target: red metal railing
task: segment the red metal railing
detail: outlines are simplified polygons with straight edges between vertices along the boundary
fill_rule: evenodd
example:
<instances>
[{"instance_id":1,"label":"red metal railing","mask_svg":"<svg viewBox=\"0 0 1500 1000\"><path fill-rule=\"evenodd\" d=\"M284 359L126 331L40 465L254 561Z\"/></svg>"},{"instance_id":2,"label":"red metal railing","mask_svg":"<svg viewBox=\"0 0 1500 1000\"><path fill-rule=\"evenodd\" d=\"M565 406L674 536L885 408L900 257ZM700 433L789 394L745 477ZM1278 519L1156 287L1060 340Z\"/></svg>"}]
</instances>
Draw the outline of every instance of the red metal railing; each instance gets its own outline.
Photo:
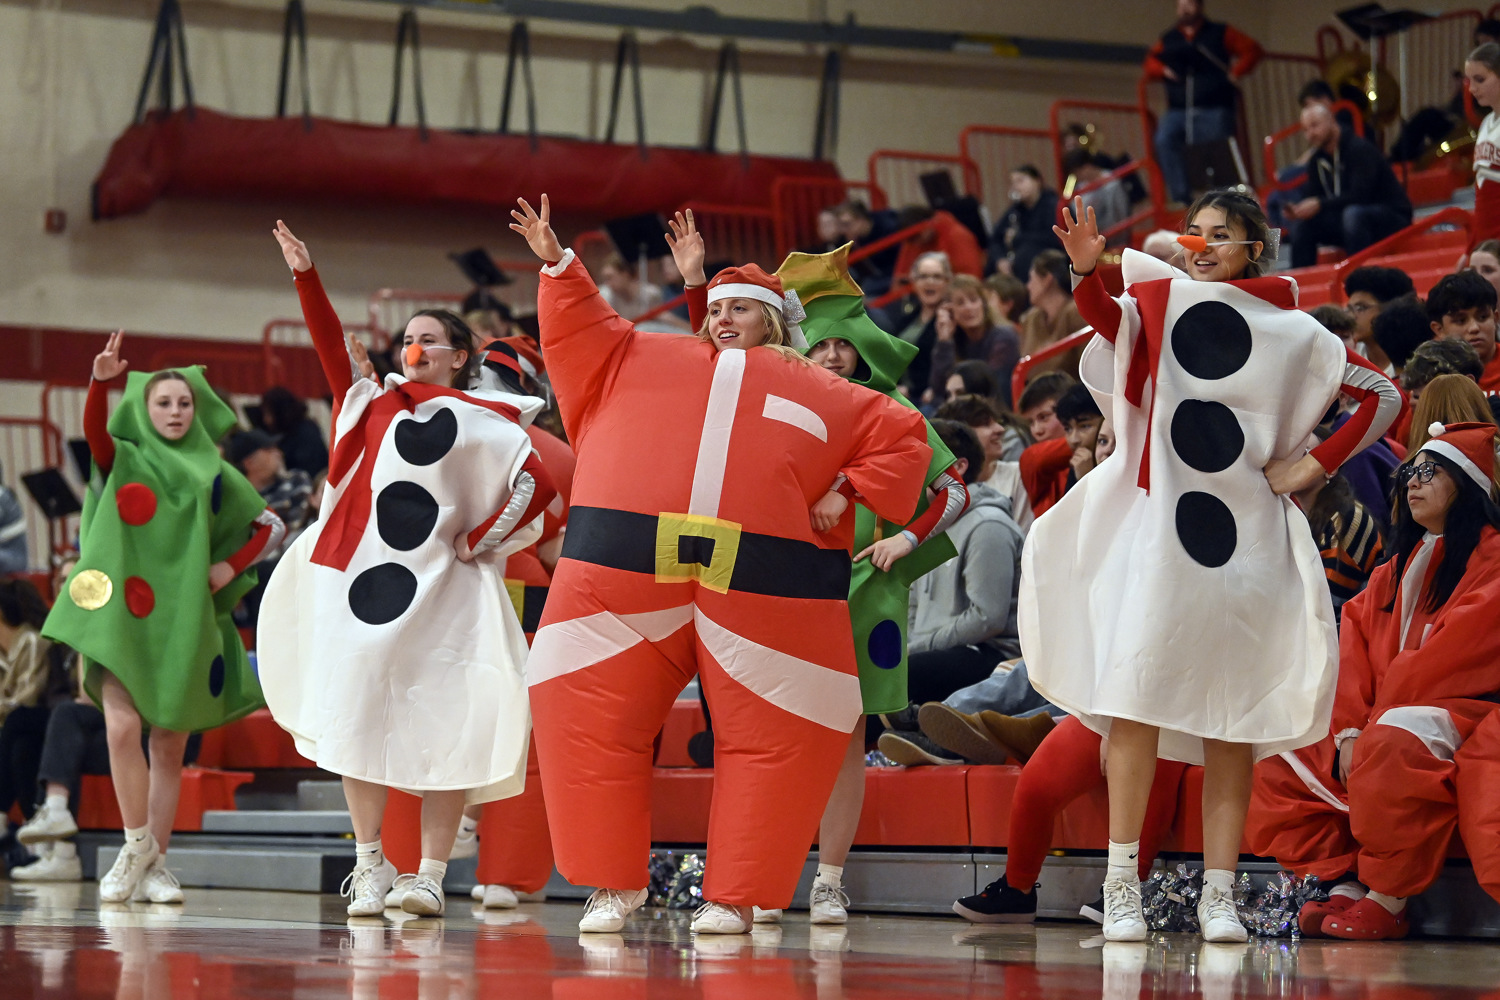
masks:
<instances>
[{"instance_id":1,"label":"red metal railing","mask_svg":"<svg viewBox=\"0 0 1500 1000\"><path fill-rule=\"evenodd\" d=\"M776 218L771 209L689 202L681 210L693 212L696 226L702 232L706 246L712 246L716 257L729 259L737 263L755 263L774 273L782 257L777 253Z\"/></svg>"},{"instance_id":2,"label":"red metal railing","mask_svg":"<svg viewBox=\"0 0 1500 1000\"><path fill-rule=\"evenodd\" d=\"M1267 52L1253 71L1240 81L1242 120L1246 145L1247 166L1254 172L1259 166L1253 162L1253 149L1262 137L1269 135L1298 107L1297 95L1306 83L1323 75L1323 65L1318 59L1308 56ZM1259 180L1262 185L1274 179L1276 170L1267 170Z\"/></svg>"},{"instance_id":3,"label":"red metal railing","mask_svg":"<svg viewBox=\"0 0 1500 1000\"><path fill-rule=\"evenodd\" d=\"M1137 104L1064 100L1054 101L1049 114L1055 145L1055 159L1058 175L1062 177L1062 120L1065 114L1075 118L1081 112L1094 121L1104 136L1100 141L1102 151L1110 152L1113 145L1122 144L1133 160L1144 164L1156 226L1171 225L1166 209L1166 190L1154 157L1155 118L1150 110L1148 82L1143 75L1138 84Z\"/></svg>"},{"instance_id":4,"label":"red metal railing","mask_svg":"<svg viewBox=\"0 0 1500 1000\"><path fill-rule=\"evenodd\" d=\"M219 346L195 346L190 349L173 346L158 349L151 357L144 370L154 371L173 367L204 366L206 379L213 387L230 393L260 396L264 389L264 354L260 344L249 342L226 342Z\"/></svg>"},{"instance_id":5,"label":"red metal railing","mask_svg":"<svg viewBox=\"0 0 1500 1000\"><path fill-rule=\"evenodd\" d=\"M1034 353L1023 357L1017 363L1012 373L1011 399L1018 401L1025 389L1028 372L1038 364L1065 353L1075 348L1083 346L1094 336L1095 331L1090 328L1073 333Z\"/></svg>"},{"instance_id":6,"label":"red metal railing","mask_svg":"<svg viewBox=\"0 0 1500 1000\"><path fill-rule=\"evenodd\" d=\"M1330 289L1331 301L1341 303L1345 301L1343 282L1349 272L1374 260L1401 252L1404 245L1414 238L1442 226L1452 225L1461 228L1465 234L1464 247L1472 245L1474 232L1474 217L1467 209L1451 206L1426 217L1338 263L1332 270L1330 278Z\"/></svg>"},{"instance_id":7,"label":"red metal railing","mask_svg":"<svg viewBox=\"0 0 1500 1000\"><path fill-rule=\"evenodd\" d=\"M973 164L977 172L981 200L988 210L992 220L998 220L1009 207L1009 176L1014 169L1023 165L1033 165L1045 175L1049 168L1055 170L1056 160L1055 151L1056 139L1051 130L989 125L971 125L961 131L959 140L960 156ZM1062 182L1054 175L1051 182L1054 187Z\"/></svg>"},{"instance_id":8,"label":"red metal railing","mask_svg":"<svg viewBox=\"0 0 1500 1000\"><path fill-rule=\"evenodd\" d=\"M873 211L888 207L881 191L865 181L849 181L832 178L782 176L773 181L771 199L777 252L782 256L798 248L815 245L818 241L817 219L820 212L860 195Z\"/></svg>"},{"instance_id":9,"label":"red metal railing","mask_svg":"<svg viewBox=\"0 0 1500 1000\"><path fill-rule=\"evenodd\" d=\"M271 320L263 327L262 342L265 387L281 385L307 400L328 396L329 389L313 343L304 321L299 318ZM384 350L389 346L389 338L368 324L344 324L344 332L358 337L372 353Z\"/></svg>"},{"instance_id":10,"label":"red metal railing","mask_svg":"<svg viewBox=\"0 0 1500 1000\"><path fill-rule=\"evenodd\" d=\"M955 189L962 194L971 194L983 200L982 182L975 164L962 155L934 154L894 150L876 150L868 159L868 177L871 187L879 190L887 204L896 206L923 205L928 203L920 181L921 175L942 170L948 171L953 178Z\"/></svg>"}]
</instances>

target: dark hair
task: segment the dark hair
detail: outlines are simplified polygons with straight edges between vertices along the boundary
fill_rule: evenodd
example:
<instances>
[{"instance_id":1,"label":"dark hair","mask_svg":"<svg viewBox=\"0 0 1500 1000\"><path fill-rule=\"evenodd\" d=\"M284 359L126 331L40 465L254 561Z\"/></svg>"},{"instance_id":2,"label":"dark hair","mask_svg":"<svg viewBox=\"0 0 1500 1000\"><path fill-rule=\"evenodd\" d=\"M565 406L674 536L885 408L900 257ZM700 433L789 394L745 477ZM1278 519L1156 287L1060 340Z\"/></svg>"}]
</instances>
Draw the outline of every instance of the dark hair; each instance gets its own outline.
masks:
<instances>
[{"instance_id":1,"label":"dark hair","mask_svg":"<svg viewBox=\"0 0 1500 1000\"><path fill-rule=\"evenodd\" d=\"M1454 463L1441 454L1426 450L1427 455L1455 481L1457 488L1452 505L1447 513L1442 534L1444 547L1442 558L1433 574L1431 591L1425 609L1434 612L1446 602L1462 578L1485 525L1500 528L1500 511L1490 493L1486 492ZM1394 607L1397 585L1402 579L1407 561L1428 530L1412 518L1405 488L1397 486L1393 507L1393 527L1391 535L1391 549L1394 555L1394 572L1391 578L1390 594L1384 610L1391 611Z\"/></svg>"},{"instance_id":2,"label":"dark hair","mask_svg":"<svg viewBox=\"0 0 1500 1000\"><path fill-rule=\"evenodd\" d=\"M1500 39L1500 20L1492 18L1484 18L1476 26L1474 32L1475 36L1483 35L1493 39Z\"/></svg>"},{"instance_id":3,"label":"dark hair","mask_svg":"<svg viewBox=\"0 0 1500 1000\"><path fill-rule=\"evenodd\" d=\"M265 429L274 433L284 434L307 418L308 409L306 403L285 386L273 386L265 391L261 397L262 423Z\"/></svg>"},{"instance_id":4,"label":"dark hair","mask_svg":"<svg viewBox=\"0 0 1500 1000\"><path fill-rule=\"evenodd\" d=\"M1035 165L1028 163L1012 167L1010 173L1022 173L1040 182L1043 178L1041 173Z\"/></svg>"},{"instance_id":5,"label":"dark hair","mask_svg":"<svg viewBox=\"0 0 1500 1000\"><path fill-rule=\"evenodd\" d=\"M1227 224L1237 224L1244 229L1246 240L1263 244L1259 256L1249 259L1243 277L1258 277L1268 272L1273 262L1267 259L1267 251L1272 243L1270 226L1261 204L1252 196L1233 189L1220 189L1207 192L1199 197L1192 205L1184 217L1184 226L1191 226L1195 218L1203 211L1210 208L1217 208L1223 211Z\"/></svg>"},{"instance_id":6,"label":"dark hair","mask_svg":"<svg viewBox=\"0 0 1500 1000\"><path fill-rule=\"evenodd\" d=\"M963 480L966 485L975 482L984 463L983 450L977 436L970 426L959 421L938 417L931 420L931 425L942 441L957 459L967 459L967 467L963 474Z\"/></svg>"},{"instance_id":7,"label":"dark hair","mask_svg":"<svg viewBox=\"0 0 1500 1000\"><path fill-rule=\"evenodd\" d=\"M1315 308L1311 313L1312 318L1318 322L1326 329L1341 336L1353 332L1357 325L1352 315L1345 309L1331 303L1326 303Z\"/></svg>"},{"instance_id":8,"label":"dark hair","mask_svg":"<svg viewBox=\"0 0 1500 1000\"><path fill-rule=\"evenodd\" d=\"M1336 521L1346 530L1354 521L1359 502L1348 479L1340 473L1335 473L1326 483L1306 512L1307 519L1314 529L1315 538L1320 536L1322 529ZM1382 534L1382 527L1376 518L1370 516L1369 520L1378 537Z\"/></svg>"},{"instance_id":9,"label":"dark hair","mask_svg":"<svg viewBox=\"0 0 1500 1000\"><path fill-rule=\"evenodd\" d=\"M1476 272L1467 270L1442 277L1429 293L1426 302L1426 315L1431 322L1441 323L1445 316L1455 311L1486 307L1492 310L1497 306L1497 293L1494 286Z\"/></svg>"},{"instance_id":10,"label":"dark hair","mask_svg":"<svg viewBox=\"0 0 1500 1000\"><path fill-rule=\"evenodd\" d=\"M1054 249L1045 249L1036 254L1032 261L1031 268L1032 273L1038 275L1050 275L1060 290L1070 297L1072 296L1072 287L1070 275L1070 260L1062 251Z\"/></svg>"},{"instance_id":11,"label":"dark hair","mask_svg":"<svg viewBox=\"0 0 1500 1000\"><path fill-rule=\"evenodd\" d=\"M168 369L153 374L146 384L143 395L148 401L155 386L162 382L172 380L180 381L187 387L189 392L193 397L196 407L196 395L191 384L179 371Z\"/></svg>"},{"instance_id":12,"label":"dark hair","mask_svg":"<svg viewBox=\"0 0 1500 1000\"><path fill-rule=\"evenodd\" d=\"M1473 347L1461 339L1435 339L1423 342L1414 349L1403 370L1401 378L1402 386L1409 392L1421 389L1440 375L1455 374L1470 378L1477 383L1485 368Z\"/></svg>"},{"instance_id":13,"label":"dark hair","mask_svg":"<svg viewBox=\"0 0 1500 1000\"><path fill-rule=\"evenodd\" d=\"M30 580L20 577L0 580L0 616L12 627L27 625L40 629L48 616L48 607L37 588Z\"/></svg>"},{"instance_id":14,"label":"dark hair","mask_svg":"<svg viewBox=\"0 0 1500 1000\"><path fill-rule=\"evenodd\" d=\"M1418 346L1434 337L1424 309L1414 297L1397 300L1385 307L1372 321L1371 328L1376 342L1387 355L1395 368L1403 369Z\"/></svg>"},{"instance_id":15,"label":"dark hair","mask_svg":"<svg viewBox=\"0 0 1500 1000\"><path fill-rule=\"evenodd\" d=\"M978 360L969 360L957 364L949 376L957 375L962 381L964 394L975 395L988 398L994 398L997 387L993 374L986 363Z\"/></svg>"},{"instance_id":16,"label":"dark hair","mask_svg":"<svg viewBox=\"0 0 1500 1000\"><path fill-rule=\"evenodd\" d=\"M987 426L993 422L1002 421L1002 415L995 403L991 399L978 395L966 394L957 396L943 403L936 412L936 417L945 420L959 422L969 427L978 427Z\"/></svg>"},{"instance_id":17,"label":"dark hair","mask_svg":"<svg viewBox=\"0 0 1500 1000\"><path fill-rule=\"evenodd\" d=\"M1384 304L1414 293L1414 286L1411 279L1405 272L1398 269L1374 266L1367 266L1354 269L1344 280L1344 290L1346 297L1359 292L1369 293L1378 303Z\"/></svg>"},{"instance_id":18,"label":"dark hair","mask_svg":"<svg viewBox=\"0 0 1500 1000\"><path fill-rule=\"evenodd\" d=\"M1466 61L1477 62L1485 66L1493 72L1500 72L1500 46L1493 42L1488 42L1478 46L1468 54ZM1476 31L1476 35L1482 31L1486 23L1494 25L1494 21L1482 21Z\"/></svg>"},{"instance_id":19,"label":"dark hair","mask_svg":"<svg viewBox=\"0 0 1500 1000\"><path fill-rule=\"evenodd\" d=\"M1034 377L1027 385L1016 404L1016 411L1021 414L1049 402L1057 402L1077 381L1066 373L1054 371L1040 374Z\"/></svg>"},{"instance_id":20,"label":"dark hair","mask_svg":"<svg viewBox=\"0 0 1500 1000\"><path fill-rule=\"evenodd\" d=\"M1096 160L1092 153L1085 148L1080 147L1067 151L1062 160L1062 168L1065 175L1072 175L1085 166L1094 165Z\"/></svg>"},{"instance_id":21,"label":"dark hair","mask_svg":"<svg viewBox=\"0 0 1500 1000\"><path fill-rule=\"evenodd\" d=\"M1315 78L1304 84L1298 92L1297 101L1299 107L1304 106L1308 101L1324 99L1330 102L1336 101L1336 95L1332 87L1322 79Z\"/></svg>"},{"instance_id":22,"label":"dark hair","mask_svg":"<svg viewBox=\"0 0 1500 1000\"><path fill-rule=\"evenodd\" d=\"M857 199L850 199L833 207L833 211L837 214L849 214L859 218L868 220L871 216L869 208L861 201Z\"/></svg>"},{"instance_id":23,"label":"dark hair","mask_svg":"<svg viewBox=\"0 0 1500 1000\"><path fill-rule=\"evenodd\" d=\"M1103 416L1091 392L1082 384L1074 384L1056 401L1055 414L1058 421L1065 426L1076 420Z\"/></svg>"},{"instance_id":24,"label":"dark hair","mask_svg":"<svg viewBox=\"0 0 1500 1000\"><path fill-rule=\"evenodd\" d=\"M475 334L457 314L445 309L424 309L414 314L408 322L420 317L429 317L437 320L443 328L451 346L466 353L465 365L453 373L449 386L461 389L468 389L479 372L481 360ZM402 340L404 343L404 327Z\"/></svg>"}]
</instances>

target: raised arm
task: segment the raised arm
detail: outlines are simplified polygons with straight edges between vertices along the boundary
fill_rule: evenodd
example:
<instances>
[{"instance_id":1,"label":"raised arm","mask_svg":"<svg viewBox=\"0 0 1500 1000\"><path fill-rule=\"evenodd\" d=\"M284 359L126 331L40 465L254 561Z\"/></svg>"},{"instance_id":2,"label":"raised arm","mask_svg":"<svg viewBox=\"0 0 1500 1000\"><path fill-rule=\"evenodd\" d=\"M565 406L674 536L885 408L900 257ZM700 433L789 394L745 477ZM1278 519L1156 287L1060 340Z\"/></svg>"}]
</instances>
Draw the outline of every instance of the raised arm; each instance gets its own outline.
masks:
<instances>
[{"instance_id":1,"label":"raised arm","mask_svg":"<svg viewBox=\"0 0 1500 1000\"><path fill-rule=\"evenodd\" d=\"M108 382L124 373L129 364L120 356L124 330L116 330L108 339L105 349L94 359L91 380L84 410L84 431L94 464L105 477L112 468L115 451L113 440L108 432Z\"/></svg>"},{"instance_id":2,"label":"raised arm","mask_svg":"<svg viewBox=\"0 0 1500 1000\"><path fill-rule=\"evenodd\" d=\"M1053 227L1053 232L1061 241L1070 259L1072 271L1083 279L1074 289L1074 297L1081 316L1097 331L1113 344L1118 333L1123 313L1119 304L1109 295L1096 271L1098 260L1105 248L1106 241L1099 231L1094 208L1084 206L1082 198L1076 198L1071 210L1065 206L1060 212L1062 225Z\"/></svg>"},{"instance_id":3,"label":"raised arm","mask_svg":"<svg viewBox=\"0 0 1500 1000\"><path fill-rule=\"evenodd\" d=\"M669 222L670 233L666 234L666 239L679 272L683 278L689 306L689 323L693 332L697 332L707 318L706 274L704 270L706 251L702 235L697 230L693 214L690 209L685 213L679 211Z\"/></svg>"},{"instance_id":4,"label":"raised arm","mask_svg":"<svg viewBox=\"0 0 1500 1000\"><path fill-rule=\"evenodd\" d=\"M304 242L295 237L283 221L279 220L273 234L281 247L285 260L292 271L304 317L336 405L341 401L356 378L341 322L328 299Z\"/></svg>"}]
</instances>

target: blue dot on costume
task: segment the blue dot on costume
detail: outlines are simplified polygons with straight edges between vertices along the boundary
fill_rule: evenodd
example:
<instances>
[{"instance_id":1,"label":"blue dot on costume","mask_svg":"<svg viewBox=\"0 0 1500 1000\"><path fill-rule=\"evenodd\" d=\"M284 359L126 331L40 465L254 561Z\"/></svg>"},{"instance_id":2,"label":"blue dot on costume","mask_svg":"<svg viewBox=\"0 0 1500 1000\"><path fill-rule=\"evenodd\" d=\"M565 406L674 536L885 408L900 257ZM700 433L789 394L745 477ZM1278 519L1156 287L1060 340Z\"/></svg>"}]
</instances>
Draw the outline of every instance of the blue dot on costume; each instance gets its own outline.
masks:
<instances>
[{"instance_id":1,"label":"blue dot on costume","mask_svg":"<svg viewBox=\"0 0 1500 1000\"><path fill-rule=\"evenodd\" d=\"M439 408L428 420L408 419L397 423L394 433L394 442L399 455L408 463L419 466L431 465L443 457L453 446L457 437L457 420L450 408Z\"/></svg>"},{"instance_id":2,"label":"blue dot on costume","mask_svg":"<svg viewBox=\"0 0 1500 1000\"><path fill-rule=\"evenodd\" d=\"M887 619L876 624L869 634L867 649L871 663L882 669L892 669L898 666L902 658L902 639L900 627L895 621Z\"/></svg>"},{"instance_id":3,"label":"blue dot on costume","mask_svg":"<svg viewBox=\"0 0 1500 1000\"><path fill-rule=\"evenodd\" d=\"M375 566L359 574L350 586L348 598L351 611L359 620L371 625L384 625L401 616L410 606L416 594L418 583L416 576L406 567L394 562Z\"/></svg>"},{"instance_id":4,"label":"blue dot on costume","mask_svg":"<svg viewBox=\"0 0 1500 1000\"><path fill-rule=\"evenodd\" d=\"M397 551L410 551L425 542L436 525L440 513L438 502L425 488L411 481L396 481L385 487L376 498L376 514L377 526L381 539Z\"/></svg>"},{"instance_id":5,"label":"blue dot on costume","mask_svg":"<svg viewBox=\"0 0 1500 1000\"><path fill-rule=\"evenodd\" d=\"M1193 491L1182 494L1178 501L1175 520L1178 536L1189 556L1202 565L1211 568L1223 566L1233 556L1237 542L1237 532L1234 517L1228 506L1217 497L1205 492Z\"/></svg>"},{"instance_id":6,"label":"blue dot on costume","mask_svg":"<svg viewBox=\"0 0 1500 1000\"><path fill-rule=\"evenodd\" d=\"M217 655L211 664L208 676L209 693L216 698L222 694L225 683L225 661L222 655Z\"/></svg>"},{"instance_id":7,"label":"blue dot on costume","mask_svg":"<svg viewBox=\"0 0 1500 1000\"><path fill-rule=\"evenodd\" d=\"M1219 301L1206 301L1195 304L1183 311L1173 326L1171 334L1171 348L1182 368L1190 375L1205 380L1222 379L1240 370L1249 359L1252 347L1252 337L1249 325L1241 313L1229 304Z\"/></svg>"},{"instance_id":8,"label":"blue dot on costume","mask_svg":"<svg viewBox=\"0 0 1500 1000\"><path fill-rule=\"evenodd\" d=\"M212 484L210 502L211 512L216 515L219 513L222 502L223 484L222 472L215 477Z\"/></svg>"},{"instance_id":9,"label":"blue dot on costume","mask_svg":"<svg viewBox=\"0 0 1500 1000\"><path fill-rule=\"evenodd\" d=\"M1229 407L1220 402L1188 399L1179 404L1171 419L1170 434L1173 448L1184 463L1193 469L1206 473L1220 472L1229 468L1237 461L1244 449L1245 436L1237 418Z\"/></svg>"}]
</instances>

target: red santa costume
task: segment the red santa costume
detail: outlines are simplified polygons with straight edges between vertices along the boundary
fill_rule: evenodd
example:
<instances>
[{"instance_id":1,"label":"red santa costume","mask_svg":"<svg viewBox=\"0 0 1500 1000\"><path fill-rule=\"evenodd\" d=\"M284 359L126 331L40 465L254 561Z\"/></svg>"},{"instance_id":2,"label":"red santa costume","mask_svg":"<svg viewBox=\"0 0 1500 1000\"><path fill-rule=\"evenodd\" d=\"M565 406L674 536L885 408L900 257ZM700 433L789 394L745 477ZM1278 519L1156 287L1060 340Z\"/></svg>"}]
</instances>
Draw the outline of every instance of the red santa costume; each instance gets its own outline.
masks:
<instances>
[{"instance_id":1,"label":"red santa costume","mask_svg":"<svg viewBox=\"0 0 1500 1000\"><path fill-rule=\"evenodd\" d=\"M1409 897L1427 889L1442 869L1453 832L1460 832L1482 886L1500 899L1500 760L1500 725L1495 698L1500 689L1500 632L1493 625L1494 608L1500 599L1500 531L1486 523L1453 592L1436 608L1429 607L1444 551L1444 536L1425 535L1403 561L1400 554L1377 569L1364 591L1344 605L1339 682L1330 736L1317 744L1258 764L1246 837L1257 854L1271 856L1295 872L1332 880L1356 870L1361 884L1388 897ZM1303 933L1362 939L1403 936L1407 932L1406 909L1395 915L1354 888L1303 908ZM1480 489L1492 497L1495 427L1487 424L1454 424L1422 449L1447 459L1464 475L1458 489ZM1338 747L1356 737L1347 789L1338 779ZM1402 518L1399 514L1393 547L1399 547Z\"/></svg>"},{"instance_id":2,"label":"red santa costume","mask_svg":"<svg viewBox=\"0 0 1500 1000\"><path fill-rule=\"evenodd\" d=\"M536 740L558 868L569 881L628 896L624 909L639 905L647 882L653 741L682 687L698 674L716 722L716 776L703 898L738 907L782 908L789 904L852 730L862 711L848 609L853 504L826 534L813 530L808 510L834 486L898 524L911 520L931 456L920 414L773 348L724 349L688 335L639 332L611 309L571 250L560 261L543 268L538 301L542 348L566 429L578 455L568 533L528 664ZM720 273L708 294L782 303L780 282L753 265Z\"/></svg>"},{"instance_id":3,"label":"red santa costume","mask_svg":"<svg viewBox=\"0 0 1500 1000\"><path fill-rule=\"evenodd\" d=\"M1473 237L1473 244L1500 237L1500 115L1491 110L1485 117L1479 128L1475 143L1473 167L1476 176L1475 191L1475 223Z\"/></svg>"}]
</instances>

